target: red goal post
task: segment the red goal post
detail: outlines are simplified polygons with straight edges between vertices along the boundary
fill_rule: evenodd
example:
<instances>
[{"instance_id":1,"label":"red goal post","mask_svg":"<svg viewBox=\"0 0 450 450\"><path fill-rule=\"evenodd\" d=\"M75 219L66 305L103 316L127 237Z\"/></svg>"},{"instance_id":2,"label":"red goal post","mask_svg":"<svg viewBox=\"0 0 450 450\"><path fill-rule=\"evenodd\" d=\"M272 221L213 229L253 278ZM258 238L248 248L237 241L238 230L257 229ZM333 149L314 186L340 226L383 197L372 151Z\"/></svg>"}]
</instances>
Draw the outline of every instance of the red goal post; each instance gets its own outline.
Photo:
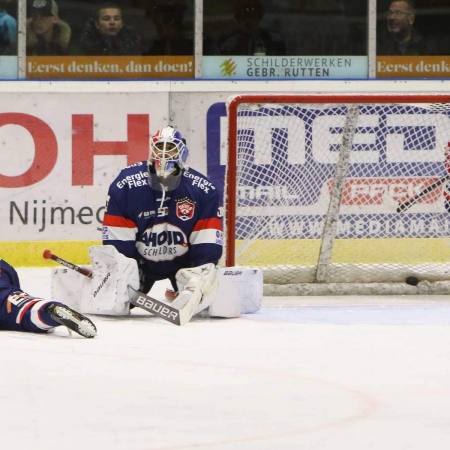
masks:
<instances>
[{"instance_id":1,"label":"red goal post","mask_svg":"<svg viewBox=\"0 0 450 450\"><path fill-rule=\"evenodd\" d=\"M260 267L264 273L266 294L361 294L450 293L450 217L444 193L447 183L444 156L450 137L450 95L333 95L250 95L233 96L227 103L228 123L228 155L225 188L225 265ZM416 288L405 283L406 278L413 276L421 281Z\"/></svg>"}]
</instances>

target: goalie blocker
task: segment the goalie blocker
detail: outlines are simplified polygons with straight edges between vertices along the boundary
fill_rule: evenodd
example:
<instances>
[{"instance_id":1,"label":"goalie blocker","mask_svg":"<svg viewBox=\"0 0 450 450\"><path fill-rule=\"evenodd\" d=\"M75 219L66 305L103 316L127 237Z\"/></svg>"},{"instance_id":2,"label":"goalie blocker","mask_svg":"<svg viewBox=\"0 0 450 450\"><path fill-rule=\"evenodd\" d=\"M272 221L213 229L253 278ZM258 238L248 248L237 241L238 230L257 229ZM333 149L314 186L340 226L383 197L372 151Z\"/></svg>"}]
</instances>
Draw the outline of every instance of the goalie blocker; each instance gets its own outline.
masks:
<instances>
[{"instance_id":1,"label":"goalie blocker","mask_svg":"<svg viewBox=\"0 0 450 450\"><path fill-rule=\"evenodd\" d=\"M85 314L97 314L117 316L128 315L130 310L129 286L135 290L139 289L139 274L136 261L121 254L111 245L89 247L89 254L93 266L83 266L92 270L92 279L81 274L63 267L57 267L52 270L51 282L53 299L64 298L67 305ZM242 314L257 312L261 306L263 294L263 278L261 270L241 267L217 268L210 263L199 267L182 269L177 272L176 277L180 295L171 303L167 303L170 307L181 309L188 302L196 304L192 314L204 317L218 317L229 318L238 317ZM197 295L198 299L191 300L191 295Z\"/></svg>"}]
</instances>

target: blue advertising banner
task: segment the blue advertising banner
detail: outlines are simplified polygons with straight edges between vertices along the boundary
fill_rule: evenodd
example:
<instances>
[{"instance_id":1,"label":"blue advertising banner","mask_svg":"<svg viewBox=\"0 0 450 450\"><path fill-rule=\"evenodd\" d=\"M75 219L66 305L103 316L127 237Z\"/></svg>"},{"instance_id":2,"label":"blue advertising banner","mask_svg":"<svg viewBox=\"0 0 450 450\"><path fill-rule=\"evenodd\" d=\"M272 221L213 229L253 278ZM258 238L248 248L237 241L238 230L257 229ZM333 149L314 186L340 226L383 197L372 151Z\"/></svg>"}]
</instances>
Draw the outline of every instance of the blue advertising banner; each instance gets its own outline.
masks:
<instances>
[{"instance_id":1,"label":"blue advertising banner","mask_svg":"<svg viewBox=\"0 0 450 450\"><path fill-rule=\"evenodd\" d=\"M443 162L445 148L449 140L450 119L447 111L433 111L420 105L385 105L364 105L357 126L342 201L337 234L338 238L379 237L447 237L450 229L450 216L444 206L443 192L445 183L423 198L409 212L400 214L391 206L414 196L446 173ZM264 216L270 218L270 223L258 236L264 240L288 235L292 238L314 239L320 237L329 203L342 137L346 109L342 105L319 107L314 105L270 106L259 105L238 116L238 152L245 143L245 169L239 169L247 175L237 186L237 208L245 208L245 217L237 217L237 228L245 229L244 222L253 222L250 216L260 219ZM216 103L209 108L207 116L207 168L209 177L223 192L226 163L227 123L225 103ZM307 220L292 222L290 215L304 216ZM281 121L289 115L294 121ZM257 155L264 152L264 161ZM299 180L295 187L290 180Z\"/></svg>"},{"instance_id":2,"label":"blue advertising banner","mask_svg":"<svg viewBox=\"0 0 450 450\"><path fill-rule=\"evenodd\" d=\"M18 56L0 56L0 79L11 79L18 80Z\"/></svg>"}]
</instances>

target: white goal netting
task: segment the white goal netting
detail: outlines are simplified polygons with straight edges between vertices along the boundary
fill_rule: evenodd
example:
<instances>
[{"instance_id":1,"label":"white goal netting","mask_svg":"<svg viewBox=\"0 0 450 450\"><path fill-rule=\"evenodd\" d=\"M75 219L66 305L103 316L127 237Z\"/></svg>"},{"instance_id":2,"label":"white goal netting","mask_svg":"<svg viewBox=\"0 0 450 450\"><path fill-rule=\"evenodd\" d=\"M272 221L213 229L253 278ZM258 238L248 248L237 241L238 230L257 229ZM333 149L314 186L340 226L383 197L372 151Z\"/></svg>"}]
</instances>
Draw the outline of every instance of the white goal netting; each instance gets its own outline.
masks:
<instances>
[{"instance_id":1,"label":"white goal netting","mask_svg":"<svg viewBox=\"0 0 450 450\"><path fill-rule=\"evenodd\" d=\"M450 98L415 96L394 97L256 96L237 96L229 102L229 154L226 189L226 243L227 264L263 268L265 282L278 285L303 285L307 292L312 292L308 286L332 284L369 286L369 293L386 293L389 289L374 287L381 284L404 285L408 275L432 282L450 280L450 213L446 208L444 191L446 187L445 152L450 136Z\"/></svg>"}]
</instances>

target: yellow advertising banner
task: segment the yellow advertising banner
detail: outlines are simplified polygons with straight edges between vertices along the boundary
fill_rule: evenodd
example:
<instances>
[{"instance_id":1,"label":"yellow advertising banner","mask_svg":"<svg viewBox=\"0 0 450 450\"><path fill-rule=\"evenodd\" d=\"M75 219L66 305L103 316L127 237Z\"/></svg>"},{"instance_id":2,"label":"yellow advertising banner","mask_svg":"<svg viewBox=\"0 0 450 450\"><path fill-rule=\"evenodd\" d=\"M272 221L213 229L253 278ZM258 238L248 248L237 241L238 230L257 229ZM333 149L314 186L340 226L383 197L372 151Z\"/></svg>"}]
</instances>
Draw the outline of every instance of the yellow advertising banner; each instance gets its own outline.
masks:
<instances>
[{"instance_id":1,"label":"yellow advertising banner","mask_svg":"<svg viewBox=\"0 0 450 450\"><path fill-rule=\"evenodd\" d=\"M377 78L450 78L450 56L378 56L376 65L377 73Z\"/></svg>"},{"instance_id":2,"label":"yellow advertising banner","mask_svg":"<svg viewBox=\"0 0 450 450\"><path fill-rule=\"evenodd\" d=\"M27 79L123 79L180 78L194 78L194 56L75 56L61 56L55 57L39 56L27 57L26 63Z\"/></svg>"}]
</instances>

